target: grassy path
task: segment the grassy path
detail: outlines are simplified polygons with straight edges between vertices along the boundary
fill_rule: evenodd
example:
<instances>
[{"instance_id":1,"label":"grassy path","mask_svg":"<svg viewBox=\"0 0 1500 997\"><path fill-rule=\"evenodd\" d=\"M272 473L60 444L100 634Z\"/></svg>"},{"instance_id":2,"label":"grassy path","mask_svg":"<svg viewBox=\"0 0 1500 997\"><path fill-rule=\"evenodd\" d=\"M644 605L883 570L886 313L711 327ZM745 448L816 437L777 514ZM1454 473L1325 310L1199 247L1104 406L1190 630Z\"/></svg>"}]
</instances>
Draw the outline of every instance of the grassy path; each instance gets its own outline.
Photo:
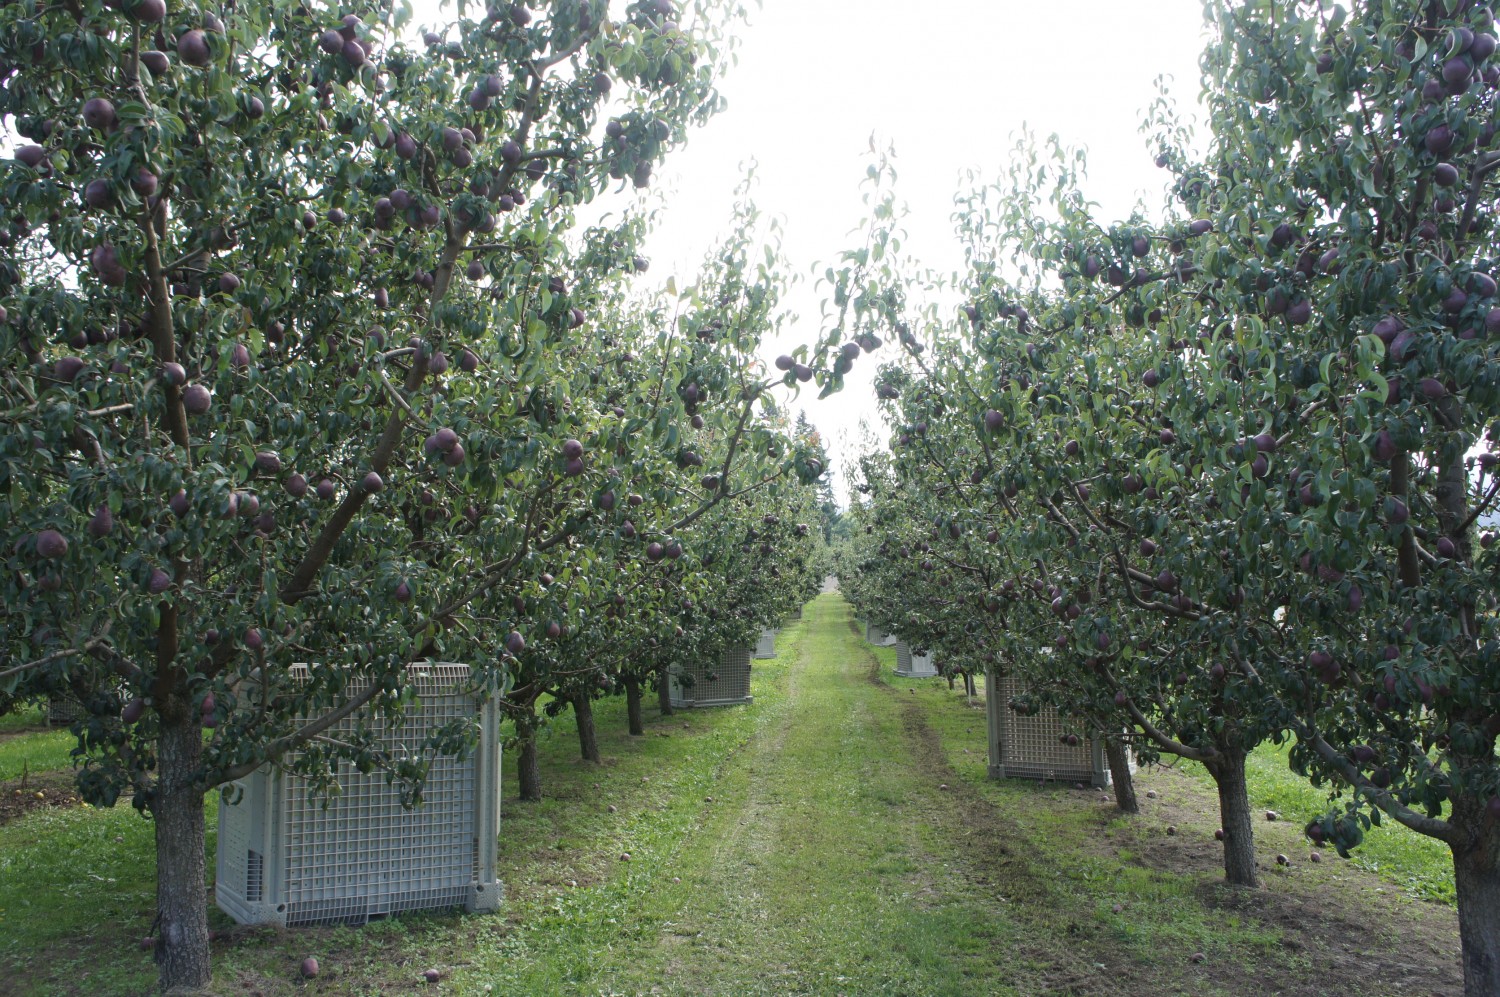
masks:
<instances>
[{"instance_id":1,"label":"grassy path","mask_svg":"<svg viewBox=\"0 0 1500 997\"><path fill-rule=\"evenodd\" d=\"M547 945L548 958L495 984L496 992L719 994L1015 993L1007 966L993 955L1007 934L1004 902L983 894L957 870L955 850L924 817L943 792L906 752L901 716L889 691L869 680L877 660L849 626L849 606L838 596L822 596L807 608L803 634L779 695L757 694L757 729L716 780L706 818L639 899L634 936L616 947L597 937L576 937L576 954Z\"/></svg>"}]
</instances>

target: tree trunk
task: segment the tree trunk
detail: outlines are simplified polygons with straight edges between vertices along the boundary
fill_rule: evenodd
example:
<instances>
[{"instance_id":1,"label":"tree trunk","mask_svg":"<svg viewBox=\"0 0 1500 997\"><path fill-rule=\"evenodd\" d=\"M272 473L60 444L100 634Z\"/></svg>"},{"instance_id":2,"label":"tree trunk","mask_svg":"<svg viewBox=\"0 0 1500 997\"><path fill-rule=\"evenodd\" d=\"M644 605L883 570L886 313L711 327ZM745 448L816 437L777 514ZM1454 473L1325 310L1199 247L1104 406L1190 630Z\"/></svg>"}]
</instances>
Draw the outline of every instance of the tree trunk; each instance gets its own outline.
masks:
<instances>
[{"instance_id":1,"label":"tree trunk","mask_svg":"<svg viewBox=\"0 0 1500 997\"><path fill-rule=\"evenodd\" d=\"M1469 837L1473 844L1464 850L1454 849L1454 868L1466 997L1494 997L1500 993L1500 826L1484 817L1484 802L1480 801L1472 823L1478 830ZM1463 827L1463 808L1456 802L1453 821Z\"/></svg>"},{"instance_id":2,"label":"tree trunk","mask_svg":"<svg viewBox=\"0 0 1500 997\"><path fill-rule=\"evenodd\" d=\"M155 951L161 989L168 994L204 991L211 983L205 876L206 855L204 792L197 782L204 749L198 715L187 702L171 721L164 717L158 742L158 780L151 807L155 833L157 861L158 940Z\"/></svg>"},{"instance_id":3,"label":"tree trunk","mask_svg":"<svg viewBox=\"0 0 1500 997\"><path fill-rule=\"evenodd\" d=\"M1133 814L1139 813L1139 806L1133 784L1133 776L1130 770L1128 747L1117 737L1105 737L1105 754L1110 771L1115 799L1118 809L1124 813Z\"/></svg>"},{"instance_id":4,"label":"tree trunk","mask_svg":"<svg viewBox=\"0 0 1500 997\"><path fill-rule=\"evenodd\" d=\"M972 700L977 694L974 677L970 672L966 671L963 674L966 693L967 697Z\"/></svg>"},{"instance_id":5,"label":"tree trunk","mask_svg":"<svg viewBox=\"0 0 1500 997\"><path fill-rule=\"evenodd\" d=\"M575 715L581 755L584 760L596 764L602 763L598 745L591 698L586 692L570 698Z\"/></svg>"},{"instance_id":6,"label":"tree trunk","mask_svg":"<svg viewBox=\"0 0 1500 997\"><path fill-rule=\"evenodd\" d=\"M519 797L522 801L539 802L542 797L540 764L536 738L537 732L536 718L533 716L529 718L519 718L517 722L519 747L517 769Z\"/></svg>"},{"instance_id":7,"label":"tree trunk","mask_svg":"<svg viewBox=\"0 0 1500 997\"><path fill-rule=\"evenodd\" d=\"M1217 760L1206 766L1217 786L1220 803L1226 881L1232 885L1250 887L1259 885L1255 859L1252 824L1245 773L1246 751L1236 749L1223 751Z\"/></svg>"},{"instance_id":8,"label":"tree trunk","mask_svg":"<svg viewBox=\"0 0 1500 997\"><path fill-rule=\"evenodd\" d=\"M955 675L950 672L947 676L948 687L951 691L955 689Z\"/></svg>"},{"instance_id":9,"label":"tree trunk","mask_svg":"<svg viewBox=\"0 0 1500 997\"><path fill-rule=\"evenodd\" d=\"M628 675L623 678L626 691L629 734L633 736L643 736L645 732L642 711L642 693L640 679L632 675Z\"/></svg>"},{"instance_id":10,"label":"tree trunk","mask_svg":"<svg viewBox=\"0 0 1500 997\"><path fill-rule=\"evenodd\" d=\"M660 669L658 675L658 684L659 709L662 716L674 715L674 709L671 702L670 687L669 666L664 665Z\"/></svg>"}]
</instances>

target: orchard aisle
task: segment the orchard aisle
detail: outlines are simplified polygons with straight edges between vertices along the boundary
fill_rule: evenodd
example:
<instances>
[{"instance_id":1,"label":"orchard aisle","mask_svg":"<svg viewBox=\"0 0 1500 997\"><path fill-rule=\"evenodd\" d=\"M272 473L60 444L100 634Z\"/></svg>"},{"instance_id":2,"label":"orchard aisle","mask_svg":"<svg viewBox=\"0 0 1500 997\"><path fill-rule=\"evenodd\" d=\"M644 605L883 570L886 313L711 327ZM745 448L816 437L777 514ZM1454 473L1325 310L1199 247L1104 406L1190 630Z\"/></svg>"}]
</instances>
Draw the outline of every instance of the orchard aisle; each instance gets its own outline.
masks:
<instances>
[{"instance_id":1,"label":"orchard aisle","mask_svg":"<svg viewBox=\"0 0 1500 997\"><path fill-rule=\"evenodd\" d=\"M631 860L605 854L580 886L534 862L516 867L508 923L491 934L480 918L468 923L476 935L450 953L452 993L506 995L1013 995L1318 997L1335 978L1350 997L1457 993L1452 909L1398 898L1388 883L1359 870L1332 864L1267 874L1276 885L1249 894L1227 893L1219 886L1210 789L1175 770L1142 773L1142 784L1159 792L1142 817L1122 818L1092 790L984 780L984 713L941 683L892 680L893 651L871 648L853 626L848 602L827 591L779 639L779 660L757 664L753 706L662 717L657 735L680 740L638 743L621 751L677 744L679 765L637 782L652 802L637 818L610 809L596 821ZM1258 830L1264 854L1294 849L1295 828L1269 823ZM510 835L552 841L535 826L520 827L513 808ZM1376 966L1369 989L1354 981L1367 966ZM602 786L609 798L623 799L618 783ZM433 959L430 947L416 940L418 958ZM644 831L658 817L671 830Z\"/></svg>"},{"instance_id":2,"label":"orchard aisle","mask_svg":"<svg viewBox=\"0 0 1500 997\"><path fill-rule=\"evenodd\" d=\"M724 765L701 826L628 917L641 928L627 945L610 946L583 977L562 981L552 974L575 958L533 937L529 941L539 977L503 992L528 992L528 987L565 985L581 993L752 994L1015 993L1006 903L962 874L942 812L946 793L912 759L898 701L892 691L872 680L878 661L851 625L850 607L839 594L829 592L809 604L784 694L766 703L754 736ZM600 957L597 937L588 946Z\"/></svg>"}]
</instances>

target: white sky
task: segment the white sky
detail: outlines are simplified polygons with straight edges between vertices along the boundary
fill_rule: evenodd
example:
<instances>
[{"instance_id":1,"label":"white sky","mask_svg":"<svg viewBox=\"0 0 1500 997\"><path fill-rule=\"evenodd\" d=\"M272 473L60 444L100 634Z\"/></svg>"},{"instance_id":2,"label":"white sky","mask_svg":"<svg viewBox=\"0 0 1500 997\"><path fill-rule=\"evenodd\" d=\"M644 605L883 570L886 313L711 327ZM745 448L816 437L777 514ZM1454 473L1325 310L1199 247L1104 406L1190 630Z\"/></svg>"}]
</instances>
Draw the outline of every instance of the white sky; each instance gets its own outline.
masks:
<instances>
[{"instance_id":1,"label":"white sky","mask_svg":"<svg viewBox=\"0 0 1500 997\"><path fill-rule=\"evenodd\" d=\"M647 244L653 280L690 276L728 218L742 161L758 161L757 205L784 220L784 253L804 279L791 295L790 307L801 316L785 341L766 344L765 360L817 336L820 311L811 276L815 263L833 263L838 252L857 243L848 231L862 218L861 189L871 133L896 148L899 197L909 205L906 249L926 266L948 272L962 262L948 221L961 172L970 168L997 175L1023 124L1043 139L1051 133L1089 150L1088 191L1107 220L1127 215L1140 197L1153 212L1161 204L1166 174L1156 168L1139 127L1141 112L1155 96L1154 78L1169 75L1180 106L1196 105L1203 38L1201 0L946 0L922 4L889 0L765 0L743 37L738 64L720 85L729 107L668 157L652 186L668 192L669 207ZM870 382L883 351L857 362L843 392L819 403L810 390L797 402L820 429L837 462L844 438L853 446L861 416L877 421Z\"/></svg>"}]
</instances>

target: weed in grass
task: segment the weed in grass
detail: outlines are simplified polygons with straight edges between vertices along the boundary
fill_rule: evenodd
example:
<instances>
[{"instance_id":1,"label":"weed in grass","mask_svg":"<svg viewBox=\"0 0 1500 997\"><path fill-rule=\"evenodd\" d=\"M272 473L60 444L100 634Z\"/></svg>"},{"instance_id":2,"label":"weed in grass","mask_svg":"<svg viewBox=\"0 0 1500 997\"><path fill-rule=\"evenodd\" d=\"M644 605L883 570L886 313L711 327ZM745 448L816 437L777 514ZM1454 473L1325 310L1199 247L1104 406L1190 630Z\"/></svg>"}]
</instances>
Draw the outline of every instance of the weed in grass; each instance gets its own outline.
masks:
<instances>
[{"instance_id":1,"label":"weed in grass","mask_svg":"<svg viewBox=\"0 0 1500 997\"><path fill-rule=\"evenodd\" d=\"M48 730L15 734L0 741L0 784L21 779L23 774L43 772L72 767L71 751L77 744L76 736L65 730Z\"/></svg>"}]
</instances>

